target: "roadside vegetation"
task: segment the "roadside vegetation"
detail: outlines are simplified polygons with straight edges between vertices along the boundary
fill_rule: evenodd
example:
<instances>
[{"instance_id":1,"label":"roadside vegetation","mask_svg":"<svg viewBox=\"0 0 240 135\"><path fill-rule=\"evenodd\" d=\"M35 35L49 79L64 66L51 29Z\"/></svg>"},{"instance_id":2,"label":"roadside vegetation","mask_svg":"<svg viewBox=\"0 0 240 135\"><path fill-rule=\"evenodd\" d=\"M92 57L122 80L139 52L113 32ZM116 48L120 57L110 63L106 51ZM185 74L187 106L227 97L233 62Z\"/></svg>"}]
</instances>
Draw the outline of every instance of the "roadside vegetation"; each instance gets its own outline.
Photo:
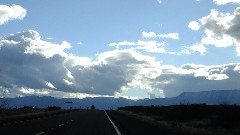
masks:
<instances>
[{"instance_id":1,"label":"roadside vegetation","mask_svg":"<svg viewBox=\"0 0 240 135\"><path fill-rule=\"evenodd\" d=\"M25 120L38 118L47 117L55 115L69 112L76 111L75 109L69 110L64 110L60 108L62 107L54 106L49 106L45 108L35 108L31 106L27 106L23 108L11 108L13 109L1 108L0 111L0 124L15 122L19 121L23 121Z\"/></svg>"},{"instance_id":2,"label":"roadside vegetation","mask_svg":"<svg viewBox=\"0 0 240 135\"><path fill-rule=\"evenodd\" d=\"M119 112L129 116L144 120L145 121L166 129L176 133L176 134L191 135L240 135L240 106L232 105L213 105L211 106L203 104L194 104L192 105L184 105L162 106L138 106L120 107Z\"/></svg>"}]
</instances>

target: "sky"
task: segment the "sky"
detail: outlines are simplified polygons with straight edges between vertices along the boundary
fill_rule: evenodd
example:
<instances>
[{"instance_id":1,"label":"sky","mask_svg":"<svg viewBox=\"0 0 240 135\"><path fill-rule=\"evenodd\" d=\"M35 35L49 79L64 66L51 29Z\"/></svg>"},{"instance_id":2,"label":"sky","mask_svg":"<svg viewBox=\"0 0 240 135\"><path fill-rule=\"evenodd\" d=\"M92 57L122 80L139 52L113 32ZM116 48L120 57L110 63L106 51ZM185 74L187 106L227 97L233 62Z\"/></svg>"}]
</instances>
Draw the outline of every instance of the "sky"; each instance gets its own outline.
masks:
<instances>
[{"instance_id":1,"label":"sky","mask_svg":"<svg viewBox=\"0 0 240 135\"><path fill-rule=\"evenodd\" d=\"M174 97L184 92L195 92L211 90L225 90L240 89L240 0L100 0L60 0L0 0L0 89L7 91L5 97L17 97L33 95L42 96L50 96L58 98L72 97L77 98L109 96L110 97L122 97L134 99L145 98L165 98Z\"/></svg>"}]
</instances>

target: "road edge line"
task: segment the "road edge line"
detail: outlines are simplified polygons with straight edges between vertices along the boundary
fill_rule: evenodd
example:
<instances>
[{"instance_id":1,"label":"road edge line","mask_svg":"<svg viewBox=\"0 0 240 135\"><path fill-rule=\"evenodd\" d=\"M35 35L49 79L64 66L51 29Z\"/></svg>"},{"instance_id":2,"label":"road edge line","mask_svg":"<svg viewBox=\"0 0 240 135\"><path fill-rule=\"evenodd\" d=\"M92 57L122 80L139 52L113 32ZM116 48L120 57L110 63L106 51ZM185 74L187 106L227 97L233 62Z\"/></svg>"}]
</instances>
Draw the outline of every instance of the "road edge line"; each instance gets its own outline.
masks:
<instances>
[{"instance_id":1,"label":"road edge line","mask_svg":"<svg viewBox=\"0 0 240 135\"><path fill-rule=\"evenodd\" d=\"M108 115L106 111L105 112L105 113L111 123L115 130L117 134L117 135L121 135L120 131L118 129L114 123Z\"/></svg>"}]
</instances>

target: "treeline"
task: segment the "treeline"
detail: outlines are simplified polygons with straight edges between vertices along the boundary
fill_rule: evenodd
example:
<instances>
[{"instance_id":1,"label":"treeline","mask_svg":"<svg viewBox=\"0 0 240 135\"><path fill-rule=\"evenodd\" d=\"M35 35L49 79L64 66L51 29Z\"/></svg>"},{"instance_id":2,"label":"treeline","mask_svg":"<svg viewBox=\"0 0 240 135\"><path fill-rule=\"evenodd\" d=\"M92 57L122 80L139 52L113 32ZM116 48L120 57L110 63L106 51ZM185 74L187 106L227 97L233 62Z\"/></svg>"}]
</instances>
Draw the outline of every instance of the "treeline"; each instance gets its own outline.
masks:
<instances>
[{"instance_id":1,"label":"treeline","mask_svg":"<svg viewBox=\"0 0 240 135\"><path fill-rule=\"evenodd\" d=\"M61 110L61 107L57 106L49 106L47 107L46 107L45 111L56 111Z\"/></svg>"}]
</instances>

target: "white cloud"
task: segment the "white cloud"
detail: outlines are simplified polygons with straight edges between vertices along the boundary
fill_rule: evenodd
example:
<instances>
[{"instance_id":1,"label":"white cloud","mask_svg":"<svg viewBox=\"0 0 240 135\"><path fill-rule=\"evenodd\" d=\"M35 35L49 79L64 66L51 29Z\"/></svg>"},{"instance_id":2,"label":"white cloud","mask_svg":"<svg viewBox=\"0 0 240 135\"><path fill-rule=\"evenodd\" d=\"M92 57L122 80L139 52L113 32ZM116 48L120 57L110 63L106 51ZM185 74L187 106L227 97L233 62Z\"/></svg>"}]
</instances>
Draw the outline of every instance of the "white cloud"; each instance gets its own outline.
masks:
<instances>
[{"instance_id":1,"label":"white cloud","mask_svg":"<svg viewBox=\"0 0 240 135\"><path fill-rule=\"evenodd\" d=\"M193 45L189 47L189 48L195 52L199 52L201 55L205 55L204 54L206 51L206 47L204 45L200 44L195 44L197 45Z\"/></svg>"},{"instance_id":2,"label":"white cloud","mask_svg":"<svg viewBox=\"0 0 240 135\"><path fill-rule=\"evenodd\" d=\"M115 46L118 50L121 46L125 46L134 47L132 48L138 50L142 50L146 52L162 53L175 54L175 52L170 52L165 49L165 47L166 43L164 42L158 42L154 40L150 40L146 41L142 40L138 40L137 42L133 42L125 41L117 43L109 43L109 46Z\"/></svg>"},{"instance_id":3,"label":"white cloud","mask_svg":"<svg viewBox=\"0 0 240 135\"><path fill-rule=\"evenodd\" d=\"M24 94L34 94L35 90L33 89L31 89L19 88L19 91Z\"/></svg>"},{"instance_id":4,"label":"white cloud","mask_svg":"<svg viewBox=\"0 0 240 135\"><path fill-rule=\"evenodd\" d=\"M189 46L182 46L182 51L179 53L180 55L185 54L191 54L197 52L201 54L199 55L204 55L207 49L203 44L199 43Z\"/></svg>"},{"instance_id":5,"label":"white cloud","mask_svg":"<svg viewBox=\"0 0 240 135\"><path fill-rule=\"evenodd\" d=\"M188 27L192 30L196 31L199 30L200 26L201 27L199 23L195 21L191 21L188 25Z\"/></svg>"},{"instance_id":6,"label":"white cloud","mask_svg":"<svg viewBox=\"0 0 240 135\"><path fill-rule=\"evenodd\" d=\"M56 89L56 87L52 84L50 82L46 82L46 86L52 89Z\"/></svg>"},{"instance_id":7,"label":"white cloud","mask_svg":"<svg viewBox=\"0 0 240 135\"><path fill-rule=\"evenodd\" d=\"M158 35L154 32L149 32L143 31L141 34L141 35L143 39L136 42L124 41L116 43L111 43L107 44L110 46L114 46L118 49L123 46L131 47L132 49L141 50L147 52L161 53L176 54L176 52L167 51L165 48L165 47L167 43L165 42L159 42L154 38L166 38L175 39L179 39L179 37L178 33L176 33L162 34ZM151 39L146 39L146 38L150 38Z\"/></svg>"},{"instance_id":8,"label":"white cloud","mask_svg":"<svg viewBox=\"0 0 240 135\"><path fill-rule=\"evenodd\" d=\"M234 69L234 71L236 71L240 73L240 64L238 64Z\"/></svg>"},{"instance_id":9,"label":"white cloud","mask_svg":"<svg viewBox=\"0 0 240 135\"><path fill-rule=\"evenodd\" d=\"M143 41L139 40L137 43L138 47L136 47L136 49L143 50L147 52L151 52L162 53L166 53L166 50L164 48L165 43L164 42L160 42L160 43L156 41Z\"/></svg>"},{"instance_id":10,"label":"white cloud","mask_svg":"<svg viewBox=\"0 0 240 135\"><path fill-rule=\"evenodd\" d=\"M239 38L240 32L239 33L240 23L240 7L237 7L233 13L234 14L226 13L221 13L216 10L211 10L210 14L207 16L203 17L200 19L198 20L201 22L198 22L204 30L205 34L201 41L201 44L205 46L208 45L214 45L215 47L219 47L223 48L224 47L235 46L236 50L238 56L240 56L240 36ZM195 27L190 27L193 28Z\"/></svg>"},{"instance_id":11,"label":"white cloud","mask_svg":"<svg viewBox=\"0 0 240 135\"><path fill-rule=\"evenodd\" d=\"M142 33L142 37L145 38L156 38L157 36L155 32L149 32L143 31Z\"/></svg>"},{"instance_id":12,"label":"white cloud","mask_svg":"<svg viewBox=\"0 0 240 135\"><path fill-rule=\"evenodd\" d=\"M240 0L213 0L216 4L220 5L224 5L230 3L238 3L239 5L240 1Z\"/></svg>"},{"instance_id":13,"label":"white cloud","mask_svg":"<svg viewBox=\"0 0 240 135\"><path fill-rule=\"evenodd\" d=\"M63 79L64 81L67 85L71 85L75 83L68 81L70 80Z\"/></svg>"},{"instance_id":14,"label":"white cloud","mask_svg":"<svg viewBox=\"0 0 240 135\"><path fill-rule=\"evenodd\" d=\"M50 40L54 39L51 37L46 38L49 40Z\"/></svg>"},{"instance_id":15,"label":"white cloud","mask_svg":"<svg viewBox=\"0 0 240 135\"><path fill-rule=\"evenodd\" d=\"M160 5L162 2L162 0L157 0L157 1Z\"/></svg>"},{"instance_id":16,"label":"white cloud","mask_svg":"<svg viewBox=\"0 0 240 135\"><path fill-rule=\"evenodd\" d=\"M238 84L238 80L240 79L240 73L234 70L237 66L238 68L239 63L235 63L231 64L219 65L206 66L202 65L186 64L178 68L173 66L161 66L162 71L161 75L156 78L152 83L152 87L156 89L161 89L163 90L166 97L173 97L178 95L182 93L182 92L193 91L198 92L196 91L213 90L223 90L240 89L240 86L235 84Z\"/></svg>"},{"instance_id":17,"label":"white cloud","mask_svg":"<svg viewBox=\"0 0 240 135\"><path fill-rule=\"evenodd\" d=\"M180 39L179 36L179 34L177 33L170 33L166 34L161 34L157 36L160 38L165 38L176 39Z\"/></svg>"},{"instance_id":18,"label":"white cloud","mask_svg":"<svg viewBox=\"0 0 240 135\"><path fill-rule=\"evenodd\" d=\"M112 46L118 46L116 47L123 46L129 46L138 45L138 43L131 42L127 41L121 41L123 42L115 43L110 43L107 45Z\"/></svg>"},{"instance_id":19,"label":"white cloud","mask_svg":"<svg viewBox=\"0 0 240 135\"><path fill-rule=\"evenodd\" d=\"M8 5L0 5L0 25L6 24L8 21L18 19L23 19L26 15L26 11L27 13L26 9L25 9L18 5L6 6Z\"/></svg>"},{"instance_id":20,"label":"white cloud","mask_svg":"<svg viewBox=\"0 0 240 135\"><path fill-rule=\"evenodd\" d=\"M210 75L206 78L209 80L222 80L230 78L225 74L213 74L211 75Z\"/></svg>"},{"instance_id":21,"label":"white cloud","mask_svg":"<svg viewBox=\"0 0 240 135\"><path fill-rule=\"evenodd\" d=\"M84 44L81 42L76 43L79 45L80 45Z\"/></svg>"},{"instance_id":22,"label":"white cloud","mask_svg":"<svg viewBox=\"0 0 240 135\"><path fill-rule=\"evenodd\" d=\"M156 37L161 38L166 38L175 39L179 39L179 34L178 33L174 33L162 34L157 35L155 32L149 32L143 31L141 35L142 35L142 38L158 38Z\"/></svg>"},{"instance_id":23,"label":"white cloud","mask_svg":"<svg viewBox=\"0 0 240 135\"><path fill-rule=\"evenodd\" d=\"M40 35L37 31L30 30L13 34L8 37L0 39L0 65L5 65L0 67L0 86L7 86L11 93L16 91L15 95L25 95L29 93L37 94L37 90L46 89L49 93L43 92L46 94L50 95L61 92L68 93L77 93L97 95L109 95L113 96L121 93L124 88L130 88L134 87L149 88L147 89L150 93L152 88L149 85L148 81L158 76L161 72L159 62L156 61L154 57L143 55L131 49L123 50L117 50L101 53L96 58L96 60L86 57L79 57L71 54L67 54L64 50L70 47L70 44L65 41L60 44L55 44L42 40ZM140 42L137 44L146 44L148 43L138 41ZM21 91L15 89L19 88L25 88Z\"/></svg>"},{"instance_id":24,"label":"white cloud","mask_svg":"<svg viewBox=\"0 0 240 135\"><path fill-rule=\"evenodd\" d=\"M39 33L35 31L31 30L30 31L20 32L9 36L0 40L0 66L0 81L0 88L6 86L11 96L22 96L31 94L38 95L48 95L58 97L73 97L96 96L120 96L122 92L134 88L144 89L152 97L158 97L164 94L168 97L176 96L185 91L198 91L216 89L240 89L240 86L236 85L240 79L239 63L231 64L207 66L201 65L186 64L178 68L178 67L162 65L153 57L141 54L133 49L117 50L100 53L95 59L84 57L75 56L71 54L67 54L64 50L70 47L66 41L61 44L54 44L50 42L43 41ZM138 41L137 44L146 44L146 41ZM55 49L55 52L50 51ZM54 54L49 55L50 52Z\"/></svg>"},{"instance_id":25,"label":"white cloud","mask_svg":"<svg viewBox=\"0 0 240 135\"><path fill-rule=\"evenodd\" d=\"M221 14L217 11L212 9L210 15L207 16L202 18L201 21L202 26L205 28L205 32L206 36L202 39L202 43L208 45L214 45L217 47L225 47L232 46L233 44L233 38L228 34L226 34L227 30L228 29L232 26L229 25L230 21L230 18L231 20L233 16L231 16L228 14Z\"/></svg>"}]
</instances>

